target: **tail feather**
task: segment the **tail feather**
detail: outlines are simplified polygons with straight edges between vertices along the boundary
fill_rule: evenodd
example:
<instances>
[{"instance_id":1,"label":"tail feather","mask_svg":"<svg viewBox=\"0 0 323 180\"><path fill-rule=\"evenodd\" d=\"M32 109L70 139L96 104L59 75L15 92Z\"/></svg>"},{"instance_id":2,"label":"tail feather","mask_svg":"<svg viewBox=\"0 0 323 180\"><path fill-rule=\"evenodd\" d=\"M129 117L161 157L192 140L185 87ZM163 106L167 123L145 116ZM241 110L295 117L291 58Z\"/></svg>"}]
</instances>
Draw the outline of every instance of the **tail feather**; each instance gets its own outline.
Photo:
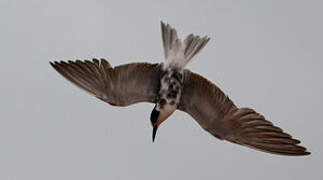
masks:
<instances>
[{"instance_id":1,"label":"tail feather","mask_svg":"<svg viewBox=\"0 0 323 180\"><path fill-rule=\"evenodd\" d=\"M179 41L176 30L173 28L168 24L167 25L162 22L161 21L162 34L162 38L163 42L164 52L165 58L167 58L171 49L175 46L176 47L178 47L178 45L175 45L176 41L179 42Z\"/></svg>"},{"instance_id":2,"label":"tail feather","mask_svg":"<svg viewBox=\"0 0 323 180\"><path fill-rule=\"evenodd\" d=\"M200 36L195 36L192 34L190 34L184 41L185 45L184 58L188 60L188 61L190 60L204 48L207 43L210 39L210 38L206 36L202 38L198 37Z\"/></svg>"},{"instance_id":3,"label":"tail feather","mask_svg":"<svg viewBox=\"0 0 323 180\"><path fill-rule=\"evenodd\" d=\"M161 22L162 36L164 51L164 52L166 63L165 62L166 67L170 66L174 66L183 69L189 61L197 54L200 52L210 39L210 38L206 36L202 38L198 36L191 34L186 37L184 41L182 39L178 38L177 34L176 29L173 28L168 24Z\"/></svg>"}]
</instances>

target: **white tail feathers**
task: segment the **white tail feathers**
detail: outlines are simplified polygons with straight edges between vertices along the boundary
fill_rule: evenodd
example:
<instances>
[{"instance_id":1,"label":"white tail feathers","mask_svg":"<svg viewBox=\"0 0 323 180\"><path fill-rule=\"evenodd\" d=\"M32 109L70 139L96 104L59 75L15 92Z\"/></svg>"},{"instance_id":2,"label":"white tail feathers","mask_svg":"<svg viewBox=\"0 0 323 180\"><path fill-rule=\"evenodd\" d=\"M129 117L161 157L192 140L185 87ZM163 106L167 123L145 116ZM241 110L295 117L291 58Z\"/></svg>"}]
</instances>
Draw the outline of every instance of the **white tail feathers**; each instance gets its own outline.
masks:
<instances>
[{"instance_id":1,"label":"white tail feathers","mask_svg":"<svg viewBox=\"0 0 323 180\"><path fill-rule=\"evenodd\" d=\"M210 39L210 38L206 36L201 38L200 36L192 35L194 34L189 34L184 40L184 42L182 39L178 38L176 30L169 25L162 22L161 21L162 37L164 50L165 60L165 65L164 67L174 66L183 69L187 64L194 56L200 52Z\"/></svg>"}]
</instances>

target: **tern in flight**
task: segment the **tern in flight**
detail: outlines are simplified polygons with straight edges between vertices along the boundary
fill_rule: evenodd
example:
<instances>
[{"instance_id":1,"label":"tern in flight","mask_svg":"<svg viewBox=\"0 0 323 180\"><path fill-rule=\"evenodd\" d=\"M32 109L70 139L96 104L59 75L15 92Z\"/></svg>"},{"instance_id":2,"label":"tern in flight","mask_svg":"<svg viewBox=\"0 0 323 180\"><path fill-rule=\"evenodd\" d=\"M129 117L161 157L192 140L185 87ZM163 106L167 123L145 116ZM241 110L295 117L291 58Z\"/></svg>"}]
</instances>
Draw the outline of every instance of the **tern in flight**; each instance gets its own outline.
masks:
<instances>
[{"instance_id":1,"label":"tern in flight","mask_svg":"<svg viewBox=\"0 0 323 180\"><path fill-rule=\"evenodd\" d=\"M141 102L149 102L155 104L150 116L151 123L153 128L153 133L152 137L154 141L157 130L161 123L165 121L176 109L186 112L194 118L201 127L217 138L228 141L262 151L275 154L296 156L311 154L303 147L298 145L300 141L287 134L280 128L274 125L263 116L252 109L248 108L239 108L214 84L205 78L185 68L188 62L201 51L210 39L206 36L202 37L196 35L190 34L184 39L179 38L175 29L168 24L161 22L161 31L164 51L165 61L159 64L143 63L133 63L112 67L109 62L103 59L93 59L92 61L84 60L52 62L50 63L55 70L72 83L96 97L114 106L126 106Z\"/></svg>"}]
</instances>

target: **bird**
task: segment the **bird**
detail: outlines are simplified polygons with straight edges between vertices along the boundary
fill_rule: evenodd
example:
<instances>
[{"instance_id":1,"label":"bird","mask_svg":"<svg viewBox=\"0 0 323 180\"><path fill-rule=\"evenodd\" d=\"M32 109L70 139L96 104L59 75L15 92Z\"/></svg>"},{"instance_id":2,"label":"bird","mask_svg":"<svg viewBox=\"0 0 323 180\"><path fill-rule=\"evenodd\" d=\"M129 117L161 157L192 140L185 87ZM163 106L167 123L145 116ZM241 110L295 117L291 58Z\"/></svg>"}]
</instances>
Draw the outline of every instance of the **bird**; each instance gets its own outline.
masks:
<instances>
[{"instance_id":1,"label":"bird","mask_svg":"<svg viewBox=\"0 0 323 180\"><path fill-rule=\"evenodd\" d=\"M161 22L161 30L164 53L164 61L159 63L137 62L121 65L114 67L105 59L79 60L57 61L49 62L54 69L66 79L85 91L97 98L113 106L123 107L142 102L154 103L155 105L150 115L151 124L153 129L152 140L154 142L158 127L177 110L185 112L191 116L205 130L218 139L227 141L257 150L273 154L295 156L301 156L310 154L305 147L298 145L301 141L293 138L290 134L284 132L281 128L276 126L262 115L251 108L241 107L236 106L226 94L216 85L200 75L185 68L188 63L201 51L210 40L208 36L201 37L192 33L181 39L177 34L177 30L167 23Z\"/></svg>"}]
</instances>

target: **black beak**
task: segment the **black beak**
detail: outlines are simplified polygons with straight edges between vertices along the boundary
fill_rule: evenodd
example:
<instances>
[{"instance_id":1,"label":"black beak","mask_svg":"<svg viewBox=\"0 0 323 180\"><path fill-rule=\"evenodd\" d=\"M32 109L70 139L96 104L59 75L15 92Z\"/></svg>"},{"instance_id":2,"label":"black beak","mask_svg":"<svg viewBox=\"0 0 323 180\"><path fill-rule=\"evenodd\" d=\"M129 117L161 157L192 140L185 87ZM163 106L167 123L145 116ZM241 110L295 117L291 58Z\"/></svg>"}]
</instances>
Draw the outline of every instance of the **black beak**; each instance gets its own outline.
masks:
<instances>
[{"instance_id":1,"label":"black beak","mask_svg":"<svg viewBox=\"0 0 323 180\"><path fill-rule=\"evenodd\" d=\"M153 128L152 141L154 142L157 130L158 126L156 124Z\"/></svg>"},{"instance_id":2,"label":"black beak","mask_svg":"<svg viewBox=\"0 0 323 180\"><path fill-rule=\"evenodd\" d=\"M150 117L151 123L153 127L153 131L152 138L153 142L154 142L158 126L156 124L158 117L160 112L156 110L156 106L155 105L154 109L153 109Z\"/></svg>"},{"instance_id":3,"label":"black beak","mask_svg":"<svg viewBox=\"0 0 323 180\"><path fill-rule=\"evenodd\" d=\"M160 112L156 110L156 106L155 106L151 113L150 119L151 121L151 123L154 127L155 122L156 123Z\"/></svg>"}]
</instances>

